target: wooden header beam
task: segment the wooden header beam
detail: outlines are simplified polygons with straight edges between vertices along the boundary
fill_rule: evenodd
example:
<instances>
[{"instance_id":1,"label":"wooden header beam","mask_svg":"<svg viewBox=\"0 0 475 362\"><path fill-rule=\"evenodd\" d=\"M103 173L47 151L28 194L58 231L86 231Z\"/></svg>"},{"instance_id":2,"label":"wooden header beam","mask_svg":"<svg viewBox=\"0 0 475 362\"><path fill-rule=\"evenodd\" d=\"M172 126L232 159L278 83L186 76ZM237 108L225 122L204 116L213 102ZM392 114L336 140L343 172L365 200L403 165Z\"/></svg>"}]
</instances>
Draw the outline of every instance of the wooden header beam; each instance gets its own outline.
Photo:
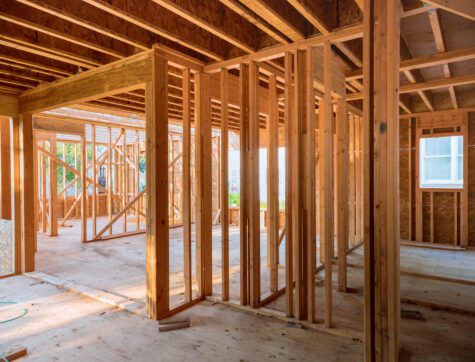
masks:
<instances>
[{"instance_id":1,"label":"wooden header beam","mask_svg":"<svg viewBox=\"0 0 475 362\"><path fill-rule=\"evenodd\" d=\"M84 102L114 94L126 92L140 87L151 79L151 51L142 52L138 54L83 73L26 91L19 96L20 112L38 112Z\"/></svg>"},{"instance_id":2,"label":"wooden header beam","mask_svg":"<svg viewBox=\"0 0 475 362\"><path fill-rule=\"evenodd\" d=\"M252 61L267 61L284 56L285 52L291 52L300 49L306 49L310 47L322 46L324 42L328 41L332 43L338 43L360 38L363 36L363 28L362 24L352 26L339 29L327 34L314 36L289 44L280 45L269 47L254 53L219 62L212 63L204 67L204 71L208 73L214 73L218 72L223 68L229 69L236 68L241 64L246 64Z\"/></svg>"}]
</instances>

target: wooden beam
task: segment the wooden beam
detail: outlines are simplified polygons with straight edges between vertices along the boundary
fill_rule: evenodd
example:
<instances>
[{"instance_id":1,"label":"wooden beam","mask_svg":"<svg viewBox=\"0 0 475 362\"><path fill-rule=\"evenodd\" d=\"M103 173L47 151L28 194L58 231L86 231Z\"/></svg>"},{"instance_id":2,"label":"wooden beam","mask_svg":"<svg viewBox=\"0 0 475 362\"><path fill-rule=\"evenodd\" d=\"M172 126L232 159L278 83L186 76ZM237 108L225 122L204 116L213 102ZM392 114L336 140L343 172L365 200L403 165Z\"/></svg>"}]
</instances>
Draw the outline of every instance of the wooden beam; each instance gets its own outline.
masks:
<instances>
[{"instance_id":1,"label":"wooden beam","mask_svg":"<svg viewBox=\"0 0 475 362\"><path fill-rule=\"evenodd\" d=\"M424 90L429 90L436 89L447 88L451 86L457 86L462 85L471 84L475 83L475 75L464 75L466 76L461 76L443 79L439 79L420 83L408 84L400 87L399 92L401 94L409 93ZM347 100L359 100L363 99L363 93L353 93L347 94Z\"/></svg>"},{"instance_id":2,"label":"wooden beam","mask_svg":"<svg viewBox=\"0 0 475 362\"><path fill-rule=\"evenodd\" d=\"M11 95L3 94L0 93L0 116L2 116L17 117L19 112L18 101L18 97L16 96Z\"/></svg>"},{"instance_id":3,"label":"wooden beam","mask_svg":"<svg viewBox=\"0 0 475 362\"><path fill-rule=\"evenodd\" d=\"M284 102L284 116L285 148L285 162L286 166L285 175L285 230L288 230L285 234L286 239L285 250L285 263L286 267L285 271L286 289L286 316L290 318L294 316L294 289L293 256L292 219L292 185L293 185L291 165L292 161L292 125L293 109L292 97L293 93L292 84L293 73L292 56L291 52L286 52L284 57L285 67Z\"/></svg>"},{"instance_id":4,"label":"wooden beam","mask_svg":"<svg viewBox=\"0 0 475 362\"><path fill-rule=\"evenodd\" d=\"M430 4L447 11L466 18L470 20L475 21L475 6L471 0L423 0L424 3Z\"/></svg>"},{"instance_id":5,"label":"wooden beam","mask_svg":"<svg viewBox=\"0 0 475 362\"><path fill-rule=\"evenodd\" d=\"M212 63L204 67L204 71L208 73L218 72L222 68L235 68L240 64L252 61L266 61L278 58L283 57L286 52L291 52L300 49L305 49L308 47L313 47L322 46L323 43L327 41L334 43L344 42L349 40L361 38L363 35L363 28L361 24L357 24L349 27L333 31L328 34L312 36L305 39L288 44L274 46L252 53L220 62Z\"/></svg>"},{"instance_id":6,"label":"wooden beam","mask_svg":"<svg viewBox=\"0 0 475 362\"><path fill-rule=\"evenodd\" d=\"M364 212L364 256L365 280L364 284L365 304L365 361L397 361L399 350L400 295L399 290L399 147L399 93L400 29L401 4L397 1L373 0L365 0L364 36L364 98L363 102L364 115L363 122Z\"/></svg>"},{"instance_id":7,"label":"wooden beam","mask_svg":"<svg viewBox=\"0 0 475 362\"><path fill-rule=\"evenodd\" d=\"M240 303L243 307L249 305L250 298L249 295L249 214L248 171L249 126L249 66L243 63L240 67L239 86L240 120Z\"/></svg>"},{"instance_id":8,"label":"wooden beam","mask_svg":"<svg viewBox=\"0 0 475 362\"><path fill-rule=\"evenodd\" d=\"M336 193L337 203L337 234L338 256L338 290L344 293L347 289L347 253L346 253L348 242L349 224L348 195L348 165L349 126L348 115L346 109L346 104L344 99L337 100L336 111L336 134L337 140L336 155L337 159L336 174L337 179L336 184L337 189Z\"/></svg>"},{"instance_id":9,"label":"wooden beam","mask_svg":"<svg viewBox=\"0 0 475 362\"><path fill-rule=\"evenodd\" d=\"M182 166L183 170L182 197L182 214L183 232L184 254L184 271L185 299L186 302L191 302L192 298L192 243L191 224L192 220L191 199L191 126L191 77L189 67L182 70L183 94L183 137Z\"/></svg>"},{"instance_id":10,"label":"wooden beam","mask_svg":"<svg viewBox=\"0 0 475 362\"><path fill-rule=\"evenodd\" d=\"M449 63L465 61L475 59L475 47L460 49L436 53L426 57L413 58L400 61L400 71L413 70L441 65ZM346 80L360 79L363 77L362 68L353 70L347 72L346 76Z\"/></svg>"},{"instance_id":11,"label":"wooden beam","mask_svg":"<svg viewBox=\"0 0 475 362\"><path fill-rule=\"evenodd\" d=\"M58 213L57 180L57 175L58 165L56 161L57 155L56 138L56 134L52 134L49 139L50 147L50 154L56 157L49 157L49 204L48 202L49 210L49 236L58 236Z\"/></svg>"},{"instance_id":12,"label":"wooden beam","mask_svg":"<svg viewBox=\"0 0 475 362\"><path fill-rule=\"evenodd\" d=\"M333 182L333 112L331 101L331 44L327 41L324 45L324 80L325 92L323 101L320 102L319 125L318 139L319 155L319 185L320 217L320 243L324 245L325 283L325 306L324 323L327 328L332 327L332 268L334 229Z\"/></svg>"},{"instance_id":13,"label":"wooden beam","mask_svg":"<svg viewBox=\"0 0 475 362\"><path fill-rule=\"evenodd\" d=\"M229 201L228 182L229 178L228 171L228 157L229 149L228 145L229 141L228 116L228 98L229 86L228 71L224 68L221 72L221 85L220 89L221 93L221 163L220 173L221 193L221 203L220 207L221 211L222 252L222 300L225 301L229 300L229 271Z\"/></svg>"},{"instance_id":14,"label":"wooden beam","mask_svg":"<svg viewBox=\"0 0 475 362\"><path fill-rule=\"evenodd\" d=\"M279 125L277 117L277 98L276 75L269 76L269 114L267 126L267 133L268 139L267 146L268 150L267 155L267 189L268 219L267 223L268 265L270 269L270 290L272 294L278 291L278 264L279 246L278 242L279 232L279 180L278 169L279 161L278 157L279 133Z\"/></svg>"},{"instance_id":15,"label":"wooden beam","mask_svg":"<svg viewBox=\"0 0 475 362\"><path fill-rule=\"evenodd\" d=\"M211 177L212 173L211 154L212 150L210 110L209 75L202 73L195 74L195 126L196 130L195 143L195 156L196 200L195 204L196 212L196 238L197 270L198 292L201 298L212 295L212 198Z\"/></svg>"},{"instance_id":16,"label":"wooden beam","mask_svg":"<svg viewBox=\"0 0 475 362\"><path fill-rule=\"evenodd\" d=\"M0 117L0 161L1 165L0 170L0 219L8 220L12 220L12 195L11 172L11 154L10 150L11 148L10 119L5 117Z\"/></svg>"},{"instance_id":17,"label":"wooden beam","mask_svg":"<svg viewBox=\"0 0 475 362\"><path fill-rule=\"evenodd\" d=\"M260 269L260 204L259 181L259 119L258 108L259 68L255 62L249 64L249 133L248 155L249 169L248 179L249 191L249 244L249 274L250 302L251 306L255 308L259 307L261 286L260 281L261 274Z\"/></svg>"},{"instance_id":18,"label":"wooden beam","mask_svg":"<svg viewBox=\"0 0 475 362\"><path fill-rule=\"evenodd\" d=\"M81 138L81 170L80 174L81 182L81 196L82 194L81 203L81 242L86 242L88 238L87 226L88 208L88 201L87 178L87 153L86 138L84 134Z\"/></svg>"},{"instance_id":19,"label":"wooden beam","mask_svg":"<svg viewBox=\"0 0 475 362\"><path fill-rule=\"evenodd\" d=\"M21 112L36 112L43 111L105 97L110 95L124 92L142 87L144 83L150 81L151 75L151 51L147 51L116 62L111 63L56 82L51 84L44 85L23 93L20 97L19 103Z\"/></svg>"},{"instance_id":20,"label":"wooden beam","mask_svg":"<svg viewBox=\"0 0 475 362\"><path fill-rule=\"evenodd\" d=\"M148 155L146 163L147 191L147 221L146 244L146 283L147 289L146 300L148 317L155 320L163 318L169 311L169 208L162 205L168 205L168 125L167 102L168 67L166 59L157 51L153 51L152 56L152 71L151 78L146 84L146 128L146 154Z\"/></svg>"}]
</instances>

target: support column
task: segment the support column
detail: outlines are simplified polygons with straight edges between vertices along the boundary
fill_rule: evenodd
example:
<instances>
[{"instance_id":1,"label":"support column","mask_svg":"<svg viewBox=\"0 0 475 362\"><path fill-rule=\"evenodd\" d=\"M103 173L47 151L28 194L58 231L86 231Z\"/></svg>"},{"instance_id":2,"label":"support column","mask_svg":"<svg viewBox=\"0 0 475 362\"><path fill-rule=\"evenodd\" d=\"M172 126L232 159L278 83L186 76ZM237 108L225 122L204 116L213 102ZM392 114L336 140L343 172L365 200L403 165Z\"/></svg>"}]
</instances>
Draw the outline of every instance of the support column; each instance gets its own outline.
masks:
<instances>
[{"instance_id":1,"label":"support column","mask_svg":"<svg viewBox=\"0 0 475 362\"><path fill-rule=\"evenodd\" d=\"M196 159L195 163L196 171L196 231L197 269L198 290L201 297L212 295L212 179L212 165L211 161L212 155L211 124L209 85L209 75L204 73L197 73L195 76L195 117L196 141L195 155Z\"/></svg>"},{"instance_id":2,"label":"support column","mask_svg":"<svg viewBox=\"0 0 475 362\"><path fill-rule=\"evenodd\" d=\"M32 114L23 114L18 118L12 118L10 125L11 129L12 172L11 179L13 187L12 193L13 209L13 222L14 238L17 252L15 258L15 272L19 272L23 273L35 271L35 255L36 235L35 212L34 185L34 168Z\"/></svg>"},{"instance_id":3,"label":"support column","mask_svg":"<svg viewBox=\"0 0 475 362\"><path fill-rule=\"evenodd\" d=\"M156 320L162 318L169 310L169 240L168 179L168 95L167 91L168 79L168 66L166 58L156 50L152 57L152 80L146 83L146 149L147 159L146 166L147 188L147 208L146 257L146 286L147 290L146 305L148 317Z\"/></svg>"},{"instance_id":4,"label":"support column","mask_svg":"<svg viewBox=\"0 0 475 362\"><path fill-rule=\"evenodd\" d=\"M399 105L400 17L402 9L400 2L393 0L366 0L364 19L364 123L363 162L364 166L364 229L365 283L364 287L365 297L365 361L397 361L399 346L400 299L399 284L399 148L399 116L398 109Z\"/></svg>"}]
</instances>

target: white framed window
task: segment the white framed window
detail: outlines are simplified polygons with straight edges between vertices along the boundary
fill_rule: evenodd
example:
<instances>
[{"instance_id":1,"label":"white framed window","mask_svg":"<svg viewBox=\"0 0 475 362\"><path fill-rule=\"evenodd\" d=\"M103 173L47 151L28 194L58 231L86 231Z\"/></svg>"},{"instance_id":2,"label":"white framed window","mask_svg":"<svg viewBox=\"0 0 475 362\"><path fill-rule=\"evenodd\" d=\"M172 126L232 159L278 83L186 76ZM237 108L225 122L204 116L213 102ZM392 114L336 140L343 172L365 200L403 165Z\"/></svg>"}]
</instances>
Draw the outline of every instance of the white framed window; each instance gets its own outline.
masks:
<instances>
[{"instance_id":1,"label":"white framed window","mask_svg":"<svg viewBox=\"0 0 475 362\"><path fill-rule=\"evenodd\" d=\"M420 184L420 188L463 188L463 136L445 136L443 137L429 137L420 139L420 166L419 164Z\"/></svg>"}]
</instances>

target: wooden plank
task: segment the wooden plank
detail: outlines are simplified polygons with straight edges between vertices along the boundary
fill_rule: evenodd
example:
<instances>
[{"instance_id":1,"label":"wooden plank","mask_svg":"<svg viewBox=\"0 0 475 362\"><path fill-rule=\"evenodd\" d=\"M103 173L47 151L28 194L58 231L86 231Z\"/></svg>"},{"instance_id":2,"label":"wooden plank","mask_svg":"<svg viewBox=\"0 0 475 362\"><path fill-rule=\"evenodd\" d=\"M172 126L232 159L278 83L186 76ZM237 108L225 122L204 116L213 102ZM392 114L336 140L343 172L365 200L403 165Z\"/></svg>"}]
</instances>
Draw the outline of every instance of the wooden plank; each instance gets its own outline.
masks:
<instances>
[{"instance_id":1,"label":"wooden plank","mask_svg":"<svg viewBox=\"0 0 475 362\"><path fill-rule=\"evenodd\" d=\"M359 116L355 116L354 120L355 120L355 172L355 186L356 190L355 199L355 208L356 212L355 217L355 243L357 244L361 242L363 238L363 234L361 226L362 225L361 221L363 217L362 213L360 211L362 208L362 203L363 199L360 192L362 185L363 181L361 175L361 171L363 167L362 158L361 145L362 127L361 120Z\"/></svg>"},{"instance_id":2,"label":"wooden plank","mask_svg":"<svg viewBox=\"0 0 475 362\"><path fill-rule=\"evenodd\" d=\"M169 216L168 207L162 207L168 204L168 144L167 140L168 128L167 95L168 73L168 67L166 59L154 50L152 58L152 78L146 85L146 146L147 162L146 166L147 188L147 221L146 244L146 280L147 294L146 305L148 317L155 320L165 317L169 310Z\"/></svg>"},{"instance_id":3,"label":"wooden plank","mask_svg":"<svg viewBox=\"0 0 475 362\"><path fill-rule=\"evenodd\" d=\"M229 218L229 203L228 180L228 157L229 149L228 145L229 141L228 131L229 133L228 120L228 101L229 85L228 72L226 69L222 69L221 74L221 88L220 86L221 94L221 167L220 172L221 194L221 221L222 243L222 301L229 301Z\"/></svg>"},{"instance_id":4,"label":"wooden plank","mask_svg":"<svg viewBox=\"0 0 475 362\"><path fill-rule=\"evenodd\" d=\"M328 42L324 44L324 78L325 92L323 101L321 104L319 123L319 137L318 141L319 151L320 203L320 239L325 247L325 304L324 323L327 328L332 327L332 265L333 251L334 213L333 196L334 192L333 187L333 113L331 101L331 44Z\"/></svg>"},{"instance_id":5,"label":"wooden plank","mask_svg":"<svg viewBox=\"0 0 475 362\"><path fill-rule=\"evenodd\" d=\"M363 101L364 121L363 163L364 167L364 241L365 281L364 285L365 299L365 361L379 360L397 361L400 346L399 337L400 303L399 280L399 165L399 91L400 31L400 17L403 9L399 1L365 0L364 30L365 34L363 50L364 64L364 97Z\"/></svg>"},{"instance_id":6,"label":"wooden plank","mask_svg":"<svg viewBox=\"0 0 475 362\"><path fill-rule=\"evenodd\" d=\"M422 128L416 127L416 141L415 174L416 199L415 212L415 216L416 236L415 240L418 242L423 242L423 203L423 194L422 190L420 186L420 158L416 155L420 155L420 140L422 132Z\"/></svg>"},{"instance_id":7,"label":"wooden plank","mask_svg":"<svg viewBox=\"0 0 475 362\"><path fill-rule=\"evenodd\" d=\"M82 196L81 201L81 242L86 242L88 238L87 224L88 208L88 202L87 179L87 154L86 139L85 135L81 137L81 171L80 175L81 181L81 192Z\"/></svg>"},{"instance_id":8,"label":"wooden plank","mask_svg":"<svg viewBox=\"0 0 475 362\"><path fill-rule=\"evenodd\" d=\"M349 208L349 245L346 247L350 248L356 245L355 235L356 225L356 216L355 201L356 197L355 176L355 115L350 115L348 120L349 126L349 196L348 200Z\"/></svg>"},{"instance_id":9,"label":"wooden plank","mask_svg":"<svg viewBox=\"0 0 475 362\"><path fill-rule=\"evenodd\" d=\"M191 215L191 142L191 85L190 72L189 68L182 69L183 95L183 144L182 167L183 171L182 184L182 214L183 232L184 254L184 273L185 295L185 301L189 303L192 299L192 272Z\"/></svg>"},{"instance_id":10,"label":"wooden plank","mask_svg":"<svg viewBox=\"0 0 475 362\"><path fill-rule=\"evenodd\" d=\"M316 287L315 283L316 265L316 216L316 174L315 170L316 160L316 145L315 147L316 133L315 91L314 84L314 63L315 50L309 47L306 52L305 66L306 66L305 84L306 90L305 94L306 112L304 123L304 140L305 150L304 154L305 206L305 216L304 225L305 229L306 246L304 243L304 253L303 258L306 259L306 263L304 272L306 272L307 321L313 324L316 320L316 299L315 291Z\"/></svg>"},{"instance_id":11,"label":"wooden plank","mask_svg":"<svg viewBox=\"0 0 475 362\"><path fill-rule=\"evenodd\" d=\"M49 210L49 236L58 236L58 227L57 192L57 176L58 164L54 157L49 157L49 204L48 202ZM50 153L57 157L56 136L55 134L51 134L49 144L50 142Z\"/></svg>"},{"instance_id":12,"label":"wooden plank","mask_svg":"<svg viewBox=\"0 0 475 362\"><path fill-rule=\"evenodd\" d=\"M11 182L12 220L13 224L12 229L12 236L15 247L14 262L14 273L22 273L22 267L23 253L22 244L22 226L21 219L22 215L21 200L21 190L20 167L20 121L18 117L10 118L10 143L11 165Z\"/></svg>"},{"instance_id":13,"label":"wooden plank","mask_svg":"<svg viewBox=\"0 0 475 362\"><path fill-rule=\"evenodd\" d=\"M65 122L60 120L40 117L42 118L35 117L33 125L35 131L42 131L50 133L56 133L69 134L82 135L84 131L84 126L79 123L69 122Z\"/></svg>"},{"instance_id":14,"label":"wooden plank","mask_svg":"<svg viewBox=\"0 0 475 362\"><path fill-rule=\"evenodd\" d=\"M126 204L128 204L129 195L128 193L129 179L128 166L127 159L128 161L127 152L127 133L125 130L122 142L122 170L121 168L122 174L122 207L125 208ZM123 213L123 233L127 232L127 213Z\"/></svg>"},{"instance_id":15,"label":"wooden plank","mask_svg":"<svg viewBox=\"0 0 475 362\"><path fill-rule=\"evenodd\" d=\"M248 206L249 202L248 193L248 159L249 137L249 66L243 63L240 68L239 88L240 104L240 115L241 119L240 126L240 192L240 282L240 302L242 306L249 305L249 266L248 262L249 258L249 219Z\"/></svg>"},{"instance_id":16,"label":"wooden plank","mask_svg":"<svg viewBox=\"0 0 475 362\"><path fill-rule=\"evenodd\" d=\"M95 239L97 235L97 185L97 168L96 149L97 151L96 142L96 130L94 124L91 127L91 134L92 138L91 143L91 150L92 180L93 180L92 185L92 231L93 239Z\"/></svg>"},{"instance_id":17,"label":"wooden plank","mask_svg":"<svg viewBox=\"0 0 475 362\"><path fill-rule=\"evenodd\" d=\"M278 115L276 75L269 76L269 115L267 125L267 132L268 140L267 145L268 149L267 156L267 192L268 214L267 242L268 246L268 256L270 272L270 291L273 293L278 291L278 264L279 246L278 242L279 232L279 178L278 169L279 161L278 154L279 134L278 130L279 126L277 117Z\"/></svg>"},{"instance_id":18,"label":"wooden plank","mask_svg":"<svg viewBox=\"0 0 475 362\"><path fill-rule=\"evenodd\" d=\"M14 117L18 116L19 110L18 101L18 97L13 95L1 94L0 95L0 116Z\"/></svg>"},{"instance_id":19,"label":"wooden plank","mask_svg":"<svg viewBox=\"0 0 475 362\"><path fill-rule=\"evenodd\" d=\"M293 265L293 243L291 229L292 231L292 172L291 168L292 142L292 100L292 96L293 92L292 87L292 53L286 52L284 57L285 67L284 102L284 121L285 143L286 148L285 159L286 168L285 175L285 228L287 231L285 234L286 239L285 250L285 259L286 297L286 316L290 318L294 316L294 305L293 292L294 288Z\"/></svg>"},{"instance_id":20,"label":"wooden plank","mask_svg":"<svg viewBox=\"0 0 475 362\"><path fill-rule=\"evenodd\" d=\"M461 195L461 200L460 231L461 235L460 240L460 244L463 248L468 246L468 220L469 190L469 144L468 121L468 114L465 114L464 124L460 127L463 135L463 189Z\"/></svg>"},{"instance_id":21,"label":"wooden plank","mask_svg":"<svg viewBox=\"0 0 475 362\"><path fill-rule=\"evenodd\" d=\"M5 351L1 351L0 353L0 357L5 360L8 361L13 361L17 359L27 355L27 348L20 346L14 346Z\"/></svg>"},{"instance_id":22,"label":"wooden plank","mask_svg":"<svg viewBox=\"0 0 475 362\"><path fill-rule=\"evenodd\" d=\"M108 151L107 159L108 157L107 164L107 191L108 189L107 196L107 213L109 223L112 219L113 209L113 191L112 160L112 131L111 127L108 127L108 148L107 153ZM109 235L112 235L113 230L112 227L109 231Z\"/></svg>"},{"instance_id":23,"label":"wooden plank","mask_svg":"<svg viewBox=\"0 0 475 362\"><path fill-rule=\"evenodd\" d=\"M212 202L211 176L212 174L211 155L211 131L210 108L209 81L209 74L197 73L195 76L195 123L196 130L195 147L196 189L196 231L197 267L197 275L199 295L203 297L211 295L212 291Z\"/></svg>"},{"instance_id":24,"label":"wooden plank","mask_svg":"<svg viewBox=\"0 0 475 362\"><path fill-rule=\"evenodd\" d=\"M121 93L142 87L144 83L150 81L151 77L151 65L150 50L88 71L39 87L23 93L19 98L20 112L35 112L48 110L69 105L80 103L110 95Z\"/></svg>"},{"instance_id":25,"label":"wooden plank","mask_svg":"<svg viewBox=\"0 0 475 362\"><path fill-rule=\"evenodd\" d=\"M260 204L259 181L259 124L258 101L259 75L259 68L255 62L250 62L249 67L249 143L248 147L249 151L249 172L248 176L249 194L249 257L250 302L252 307L257 308L260 302L260 292L261 288L260 283Z\"/></svg>"},{"instance_id":26,"label":"wooden plank","mask_svg":"<svg viewBox=\"0 0 475 362\"><path fill-rule=\"evenodd\" d=\"M10 133L10 119L5 117L0 117L0 160L2 167L0 167L0 219L8 220L12 220L12 197L11 176L11 172Z\"/></svg>"},{"instance_id":27,"label":"wooden plank","mask_svg":"<svg viewBox=\"0 0 475 362\"><path fill-rule=\"evenodd\" d=\"M424 0L424 2L435 6L443 9L447 11L466 18L470 20L475 21L475 7L471 0Z\"/></svg>"},{"instance_id":28,"label":"wooden plank","mask_svg":"<svg viewBox=\"0 0 475 362\"><path fill-rule=\"evenodd\" d=\"M347 288L347 259L346 252L348 241L349 222L348 197L348 155L349 133L349 126L348 117L346 109L346 104L344 99L338 99L336 106L336 129L337 143L336 147L337 167L336 173L337 175L336 185L337 211L337 234L338 256L338 291L345 292Z\"/></svg>"},{"instance_id":29,"label":"wooden plank","mask_svg":"<svg viewBox=\"0 0 475 362\"><path fill-rule=\"evenodd\" d=\"M412 122L409 122L408 133L408 176L407 174L408 180L408 201L409 205L408 216L408 236L411 241L412 239L412 221L413 217L412 216L413 212L412 211L413 201L412 192L413 188L412 171L413 167L412 152Z\"/></svg>"}]
</instances>

